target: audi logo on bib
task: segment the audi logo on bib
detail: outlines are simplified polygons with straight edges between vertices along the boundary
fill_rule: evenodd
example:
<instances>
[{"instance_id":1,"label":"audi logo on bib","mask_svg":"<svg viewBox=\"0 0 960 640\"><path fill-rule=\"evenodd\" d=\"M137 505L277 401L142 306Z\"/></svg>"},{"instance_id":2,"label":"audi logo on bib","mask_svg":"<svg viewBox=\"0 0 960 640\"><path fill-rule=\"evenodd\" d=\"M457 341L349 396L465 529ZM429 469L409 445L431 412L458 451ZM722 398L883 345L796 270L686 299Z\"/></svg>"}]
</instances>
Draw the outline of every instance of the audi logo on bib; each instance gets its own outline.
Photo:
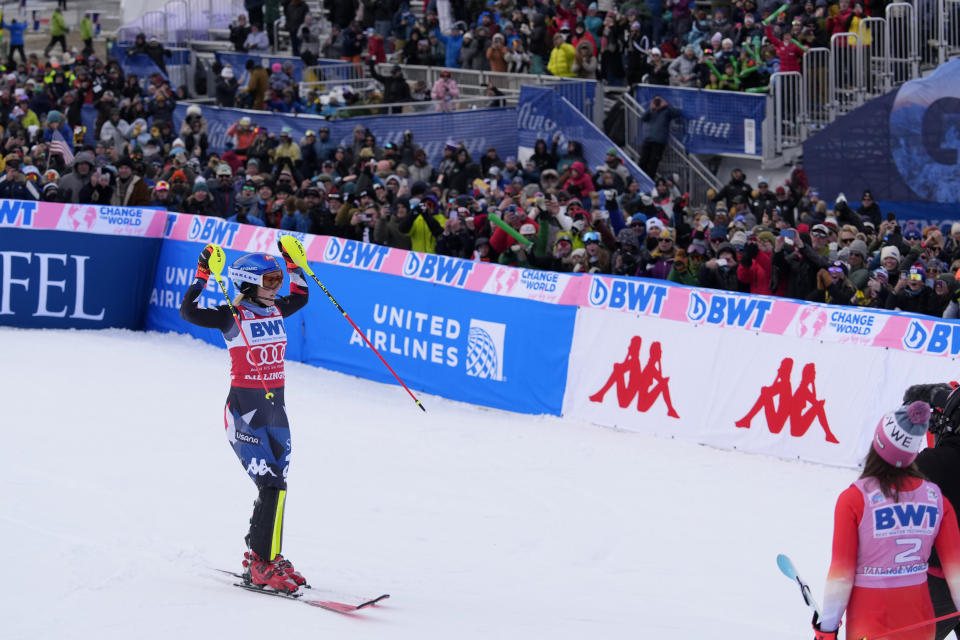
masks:
<instances>
[{"instance_id":1,"label":"audi logo on bib","mask_svg":"<svg viewBox=\"0 0 960 640\"><path fill-rule=\"evenodd\" d=\"M257 346L252 346L247 353L247 360L250 364L259 366L266 365L282 364L284 362L286 345L285 343L270 344ZM252 355L254 359L250 359Z\"/></svg>"}]
</instances>

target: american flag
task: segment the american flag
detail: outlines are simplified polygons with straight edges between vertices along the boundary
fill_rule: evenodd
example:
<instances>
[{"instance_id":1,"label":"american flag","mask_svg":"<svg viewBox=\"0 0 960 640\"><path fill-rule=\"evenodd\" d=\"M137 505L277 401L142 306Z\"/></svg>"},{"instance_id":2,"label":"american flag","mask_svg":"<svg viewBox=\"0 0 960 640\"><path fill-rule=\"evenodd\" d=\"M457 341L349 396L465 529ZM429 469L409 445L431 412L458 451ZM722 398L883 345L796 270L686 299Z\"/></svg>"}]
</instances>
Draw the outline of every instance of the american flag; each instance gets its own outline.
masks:
<instances>
[{"instance_id":1,"label":"american flag","mask_svg":"<svg viewBox=\"0 0 960 640\"><path fill-rule=\"evenodd\" d=\"M54 130L50 145L51 154L59 154L63 156L63 160L68 167L74 162L74 155L71 151L69 146L59 130Z\"/></svg>"}]
</instances>

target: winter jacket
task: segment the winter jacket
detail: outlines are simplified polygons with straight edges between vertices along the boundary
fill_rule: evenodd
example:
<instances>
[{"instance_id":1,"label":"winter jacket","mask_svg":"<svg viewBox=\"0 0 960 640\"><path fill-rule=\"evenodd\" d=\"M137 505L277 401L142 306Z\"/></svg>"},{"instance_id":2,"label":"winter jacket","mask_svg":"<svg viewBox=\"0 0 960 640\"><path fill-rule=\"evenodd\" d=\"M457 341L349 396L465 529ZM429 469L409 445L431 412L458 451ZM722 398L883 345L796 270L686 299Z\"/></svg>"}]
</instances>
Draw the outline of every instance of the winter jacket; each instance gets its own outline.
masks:
<instances>
[{"instance_id":1,"label":"winter jacket","mask_svg":"<svg viewBox=\"0 0 960 640\"><path fill-rule=\"evenodd\" d=\"M682 113L671 105L668 105L658 110L649 109L642 115L641 119L645 124L644 128L645 134L644 141L648 141L666 144L669 140L671 119L682 118Z\"/></svg>"},{"instance_id":2,"label":"winter jacket","mask_svg":"<svg viewBox=\"0 0 960 640\"><path fill-rule=\"evenodd\" d=\"M438 213L431 216L425 216L415 212L411 212L399 222L398 229L411 237L411 250L426 253L435 253L436 237L441 235L446 222L446 217Z\"/></svg>"},{"instance_id":3,"label":"winter jacket","mask_svg":"<svg viewBox=\"0 0 960 640\"><path fill-rule=\"evenodd\" d=\"M111 200L111 205L116 206L128 206L132 207L145 206L150 202L150 191L145 182L138 175L132 174L126 183L118 181Z\"/></svg>"},{"instance_id":4,"label":"winter jacket","mask_svg":"<svg viewBox=\"0 0 960 640\"><path fill-rule=\"evenodd\" d=\"M0 28L7 29L10 33L10 46L20 46L24 45L24 32L27 28L27 23L18 21L11 23L4 20L0 19Z\"/></svg>"},{"instance_id":5,"label":"winter jacket","mask_svg":"<svg viewBox=\"0 0 960 640\"><path fill-rule=\"evenodd\" d=\"M445 55L444 66L450 68L460 68L460 62L461 50L463 46L463 35L445 35L437 27L434 32L440 42L444 44L445 50Z\"/></svg>"},{"instance_id":6,"label":"winter jacket","mask_svg":"<svg viewBox=\"0 0 960 640\"><path fill-rule=\"evenodd\" d=\"M576 58L576 51L573 46L565 42L558 47L555 47L551 50L547 68L550 74L559 77L573 77L576 75L572 69L574 63Z\"/></svg>"},{"instance_id":7,"label":"winter jacket","mask_svg":"<svg viewBox=\"0 0 960 640\"><path fill-rule=\"evenodd\" d=\"M431 99L438 101L437 110L448 112L453 111L455 107L452 101L459 97L460 92L456 82L453 78L441 78L437 79L431 91Z\"/></svg>"},{"instance_id":8,"label":"winter jacket","mask_svg":"<svg viewBox=\"0 0 960 640\"><path fill-rule=\"evenodd\" d=\"M696 71L698 64L697 58L689 59L684 54L672 60L668 68L670 79L670 84L674 86L696 87L698 78ZM681 78L689 78L685 81Z\"/></svg>"},{"instance_id":9,"label":"winter jacket","mask_svg":"<svg viewBox=\"0 0 960 640\"><path fill-rule=\"evenodd\" d=\"M564 182L563 189L569 192L573 186L579 189L579 193L581 197L585 197L595 190L594 185L582 162L576 161L570 165L570 169L579 173L575 178L573 175Z\"/></svg>"},{"instance_id":10,"label":"winter jacket","mask_svg":"<svg viewBox=\"0 0 960 640\"><path fill-rule=\"evenodd\" d=\"M759 251L756 256L749 260L742 258L737 270L737 277L740 282L749 286L749 292L753 294L766 295L771 295L772 256L772 252Z\"/></svg>"},{"instance_id":11,"label":"winter jacket","mask_svg":"<svg viewBox=\"0 0 960 640\"><path fill-rule=\"evenodd\" d=\"M50 33L52 37L65 36L69 30L66 25L62 12L57 8L52 14L50 20Z\"/></svg>"}]
</instances>

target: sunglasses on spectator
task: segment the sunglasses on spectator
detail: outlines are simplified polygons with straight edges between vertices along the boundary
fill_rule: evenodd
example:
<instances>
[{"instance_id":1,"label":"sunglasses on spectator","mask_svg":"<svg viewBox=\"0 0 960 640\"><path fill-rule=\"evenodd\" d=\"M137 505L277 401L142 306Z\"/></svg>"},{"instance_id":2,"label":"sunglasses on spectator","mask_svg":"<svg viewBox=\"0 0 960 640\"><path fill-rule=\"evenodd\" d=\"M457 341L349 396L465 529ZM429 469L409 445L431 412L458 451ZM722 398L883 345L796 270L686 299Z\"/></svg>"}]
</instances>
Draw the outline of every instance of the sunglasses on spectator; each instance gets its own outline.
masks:
<instances>
[{"instance_id":1,"label":"sunglasses on spectator","mask_svg":"<svg viewBox=\"0 0 960 640\"><path fill-rule=\"evenodd\" d=\"M723 239L721 238L711 238L710 242L713 243L719 243L723 242Z\"/></svg>"},{"instance_id":2,"label":"sunglasses on spectator","mask_svg":"<svg viewBox=\"0 0 960 640\"><path fill-rule=\"evenodd\" d=\"M815 231L811 232L811 235L821 238L825 238L827 234L822 232L823 231Z\"/></svg>"},{"instance_id":3,"label":"sunglasses on spectator","mask_svg":"<svg viewBox=\"0 0 960 640\"><path fill-rule=\"evenodd\" d=\"M660 237L659 242L663 242L672 243L674 239L670 238L661 238Z\"/></svg>"},{"instance_id":4,"label":"sunglasses on spectator","mask_svg":"<svg viewBox=\"0 0 960 640\"><path fill-rule=\"evenodd\" d=\"M843 244L849 244L853 242L855 238L853 237L841 237L840 239L839 237L839 242Z\"/></svg>"},{"instance_id":5,"label":"sunglasses on spectator","mask_svg":"<svg viewBox=\"0 0 960 640\"><path fill-rule=\"evenodd\" d=\"M250 186L245 186L241 188L244 191L249 191L251 192L256 191L256 187Z\"/></svg>"},{"instance_id":6,"label":"sunglasses on spectator","mask_svg":"<svg viewBox=\"0 0 960 640\"><path fill-rule=\"evenodd\" d=\"M840 267L834 267L832 266L828 268L828 273L837 275L843 273L843 269Z\"/></svg>"}]
</instances>

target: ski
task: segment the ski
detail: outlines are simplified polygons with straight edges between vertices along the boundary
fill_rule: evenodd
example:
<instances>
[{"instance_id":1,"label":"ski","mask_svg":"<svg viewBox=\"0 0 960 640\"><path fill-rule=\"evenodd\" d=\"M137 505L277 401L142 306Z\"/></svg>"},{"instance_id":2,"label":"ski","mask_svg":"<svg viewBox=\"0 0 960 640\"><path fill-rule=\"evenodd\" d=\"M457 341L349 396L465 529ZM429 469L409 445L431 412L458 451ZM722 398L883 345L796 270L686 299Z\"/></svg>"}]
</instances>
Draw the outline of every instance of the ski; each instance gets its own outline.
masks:
<instances>
[{"instance_id":1,"label":"ski","mask_svg":"<svg viewBox=\"0 0 960 640\"><path fill-rule=\"evenodd\" d=\"M789 557L784 554L777 555L777 564L782 573L787 577L798 584L803 598L805 602L813 611L815 615L815 621L821 620L821 611L812 594L809 586L799 575Z\"/></svg>"},{"instance_id":2,"label":"ski","mask_svg":"<svg viewBox=\"0 0 960 640\"><path fill-rule=\"evenodd\" d=\"M331 593L324 590L305 585L301 588L307 593L288 594L267 589L263 587L245 582L242 574L227 570L215 569L221 573L234 578L240 581L231 583L235 586L251 592L302 602L307 605L347 615L355 613L363 609L374 606L391 596L387 594L383 594L375 598L366 600L356 599L361 601L356 604L332 600L309 597L310 592L318 593Z\"/></svg>"}]
</instances>

